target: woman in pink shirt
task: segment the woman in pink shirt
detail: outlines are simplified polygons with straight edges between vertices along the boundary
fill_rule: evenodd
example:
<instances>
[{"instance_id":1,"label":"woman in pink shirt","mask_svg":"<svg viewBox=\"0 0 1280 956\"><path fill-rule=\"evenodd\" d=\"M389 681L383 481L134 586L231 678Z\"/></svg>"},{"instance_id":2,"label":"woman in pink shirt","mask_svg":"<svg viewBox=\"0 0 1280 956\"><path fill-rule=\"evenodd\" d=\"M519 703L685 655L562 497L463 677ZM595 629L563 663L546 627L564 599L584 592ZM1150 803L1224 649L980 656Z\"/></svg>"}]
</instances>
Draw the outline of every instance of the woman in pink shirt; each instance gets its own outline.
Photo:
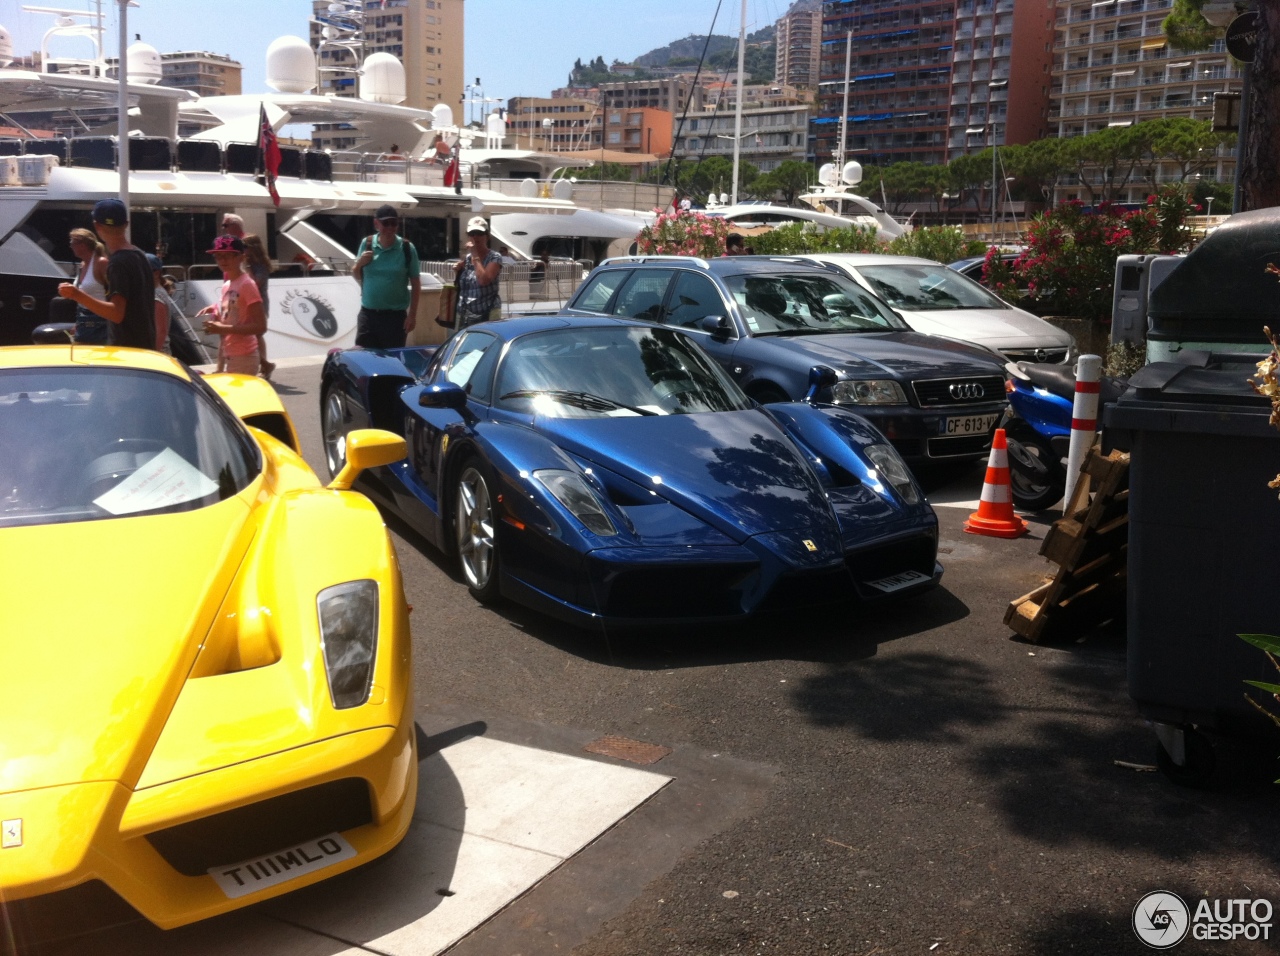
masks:
<instances>
[{"instance_id":1,"label":"woman in pink shirt","mask_svg":"<svg viewBox=\"0 0 1280 956\"><path fill-rule=\"evenodd\" d=\"M226 372L256 376L260 365L257 337L266 332L266 322L261 295L253 278L242 269L245 247L241 238L229 235L220 235L210 250L225 278L218 305L206 307L200 314L218 316L205 320L204 331L222 336L222 350L226 360Z\"/></svg>"}]
</instances>

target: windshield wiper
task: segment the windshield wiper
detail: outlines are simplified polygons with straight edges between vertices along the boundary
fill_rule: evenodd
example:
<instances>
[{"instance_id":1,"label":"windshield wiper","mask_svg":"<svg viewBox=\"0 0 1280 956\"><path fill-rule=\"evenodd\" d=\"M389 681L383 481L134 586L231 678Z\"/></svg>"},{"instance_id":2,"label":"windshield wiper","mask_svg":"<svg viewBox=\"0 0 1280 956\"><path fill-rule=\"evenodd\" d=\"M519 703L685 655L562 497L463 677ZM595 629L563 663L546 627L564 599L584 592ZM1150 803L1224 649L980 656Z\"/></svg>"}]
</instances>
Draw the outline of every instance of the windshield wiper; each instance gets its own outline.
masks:
<instances>
[{"instance_id":1,"label":"windshield wiper","mask_svg":"<svg viewBox=\"0 0 1280 956\"><path fill-rule=\"evenodd\" d=\"M549 389L520 389L501 395L499 401L516 398L526 398L544 395L562 403L594 411L606 411L620 409L630 411L643 416L652 416L658 414L652 410L624 404L602 396L580 391Z\"/></svg>"},{"instance_id":2,"label":"windshield wiper","mask_svg":"<svg viewBox=\"0 0 1280 956\"><path fill-rule=\"evenodd\" d=\"M859 333L875 331L887 331L882 329L862 327L815 328L806 327L802 328L768 331L756 333L756 337L773 336L791 336L838 333Z\"/></svg>"}]
</instances>

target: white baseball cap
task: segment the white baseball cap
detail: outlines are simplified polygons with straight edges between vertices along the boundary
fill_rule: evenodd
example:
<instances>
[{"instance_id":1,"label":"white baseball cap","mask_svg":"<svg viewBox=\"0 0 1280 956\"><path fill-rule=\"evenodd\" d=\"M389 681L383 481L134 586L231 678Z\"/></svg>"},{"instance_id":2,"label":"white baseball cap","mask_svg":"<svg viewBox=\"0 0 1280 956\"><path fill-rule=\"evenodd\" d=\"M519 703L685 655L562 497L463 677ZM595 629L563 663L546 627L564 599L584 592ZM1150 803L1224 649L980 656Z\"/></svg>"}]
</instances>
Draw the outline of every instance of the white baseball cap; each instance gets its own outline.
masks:
<instances>
[{"instance_id":1,"label":"white baseball cap","mask_svg":"<svg viewBox=\"0 0 1280 956\"><path fill-rule=\"evenodd\" d=\"M489 230L488 222L481 216L471 217L468 223L466 231L469 234L478 232L488 234Z\"/></svg>"}]
</instances>

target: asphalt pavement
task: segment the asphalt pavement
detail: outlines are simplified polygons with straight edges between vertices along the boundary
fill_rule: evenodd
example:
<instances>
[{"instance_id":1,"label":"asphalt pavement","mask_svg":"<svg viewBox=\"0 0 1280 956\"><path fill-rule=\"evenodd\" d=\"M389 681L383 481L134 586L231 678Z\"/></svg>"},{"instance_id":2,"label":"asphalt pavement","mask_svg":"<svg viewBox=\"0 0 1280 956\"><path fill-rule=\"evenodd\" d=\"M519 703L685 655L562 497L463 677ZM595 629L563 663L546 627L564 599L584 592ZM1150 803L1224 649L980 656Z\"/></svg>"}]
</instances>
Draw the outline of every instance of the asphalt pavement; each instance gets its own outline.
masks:
<instances>
[{"instance_id":1,"label":"asphalt pavement","mask_svg":"<svg viewBox=\"0 0 1280 956\"><path fill-rule=\"evenodd\" d=\"M1036 553L1051 515L1033 519L1031 535L1014 541L965 535L961 526L981 487L982 469L976 465L926 479L942 524L943 586L922 598L892 606L762 620L745 625L593 636L513 606L483 608L470 597L452 563L391 519L412 612L418 720L425 736L441 742L470 734L579 757L588 743L610 734L672 750L648 769L672 778L670 784L451 949L458 956L678 954L1108 954L1148 952L1131 929L1131 913L1143 894L1163 888L1188 900L1267 897L1280 906L1277 766L1250 754L1226 772L1217 790L1182 790L1154 771L1155 740L1125 693L1124 632L1113 625L1044 647L1016 640L1001 620L1008 601L1038 585L1050 568ZM276 382L316 472L324 474L318 424L318 365L279 369ZM1274 951L1275 942L1186 940L1176 952L1239 954Z\"/></svg>"}]
</instances>

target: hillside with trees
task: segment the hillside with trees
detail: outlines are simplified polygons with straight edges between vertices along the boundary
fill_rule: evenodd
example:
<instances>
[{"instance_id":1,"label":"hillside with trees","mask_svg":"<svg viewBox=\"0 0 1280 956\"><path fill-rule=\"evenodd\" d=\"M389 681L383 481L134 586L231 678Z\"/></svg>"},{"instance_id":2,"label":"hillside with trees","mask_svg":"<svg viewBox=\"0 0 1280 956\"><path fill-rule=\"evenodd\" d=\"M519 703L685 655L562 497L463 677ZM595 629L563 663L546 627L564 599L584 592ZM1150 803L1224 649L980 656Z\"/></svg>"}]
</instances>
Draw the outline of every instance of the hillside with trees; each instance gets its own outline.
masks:
<instances>
[{"instance_id":1,"label":"hillside with trees","mask_svg":"<svg viewBox=\"0 0 1280 956\"><path fill-rule=\"evenodd\" d=\"M653 69L677 69L695 72L705 44L708 56L703 65L703 74L720 74L736 71L737 53L737 37L725 35L711 35L709 45L706 35L691 35L647 52L634 59L635 73L615 73L600 55L584 64L581 58L577 59L569 75L569 86L587 87L630 79L650 79L654 77ZM748 35L744 57L744 68L747 83L759 84L772 82L774 78L775 55L774 48L774 28L772 24Z\"/></svg>"}]
</instances>

